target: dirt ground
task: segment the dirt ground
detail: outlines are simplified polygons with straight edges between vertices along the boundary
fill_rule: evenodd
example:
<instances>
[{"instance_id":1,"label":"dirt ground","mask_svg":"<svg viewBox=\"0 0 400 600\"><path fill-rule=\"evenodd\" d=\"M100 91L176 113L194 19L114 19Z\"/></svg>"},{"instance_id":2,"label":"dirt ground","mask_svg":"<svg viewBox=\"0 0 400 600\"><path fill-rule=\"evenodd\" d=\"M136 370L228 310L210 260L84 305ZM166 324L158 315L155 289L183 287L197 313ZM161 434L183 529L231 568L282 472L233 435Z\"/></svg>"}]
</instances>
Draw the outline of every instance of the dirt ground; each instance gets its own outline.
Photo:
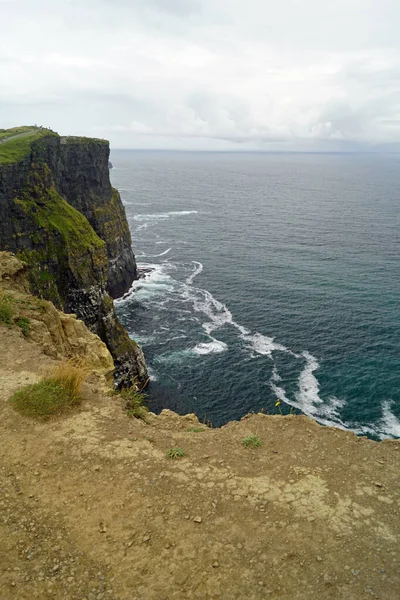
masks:
<instances>
[{"instance_id":1,"label":"dirt ground","mask_svg":"<svg viewBox=\"0 0 400 600\"><path fill-rule=\"evenodd\" d=\"M400 599L399 537L399 486L400 442L392 441L377 443L334 429L321 427L306 417L253 415L223 428L189 431L198 425L194 416L180 417L166 410L158 417L150 415L148 424L125 416L119 397L108 397L102 377L93 375L86 384L84 405L74 413L42 425L17 415L6 402L14 390L36 379L52 362L36 345L25 340L20 332L0 326L0 596L1 600L62 599L93 600L274 599L297 600L322 599L347 600L369 598L396 600ZM245 449L240 440L250 433L259 435L264 443L259 449ZM175 461L166 457L167 450L176 446L183 448L186 457Z\"/></svg>"}]
</instances>

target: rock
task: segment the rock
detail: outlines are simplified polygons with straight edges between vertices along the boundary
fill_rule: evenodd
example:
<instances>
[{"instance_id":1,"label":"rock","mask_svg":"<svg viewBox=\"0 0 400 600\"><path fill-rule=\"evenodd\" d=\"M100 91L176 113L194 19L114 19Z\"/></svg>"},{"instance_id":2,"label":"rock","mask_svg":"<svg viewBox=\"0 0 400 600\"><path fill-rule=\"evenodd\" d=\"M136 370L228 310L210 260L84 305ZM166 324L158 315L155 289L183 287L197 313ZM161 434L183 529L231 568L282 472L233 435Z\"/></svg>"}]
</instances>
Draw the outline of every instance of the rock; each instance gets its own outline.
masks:
<instances>
[{"instance_id":1,"label":"rock","mask_svg":"<svg viewBox=\"0 0 400 600\"><path fill-rule=\"evenodd\" d=\"M142 539L145 543L150 541L150 539L151 539L149 535L144 535Z\"/></svg>"},{"instance_id":2,"label":"rock","mask_svg":"<svg viewBox=\"0 0 400 600\"><path fill-rule=\"evenodd\" d=\"M198 516L194 517L193 521L196 523L200 523L202 522L202 518L201 516Z\"/></svg>"}]
</instances>

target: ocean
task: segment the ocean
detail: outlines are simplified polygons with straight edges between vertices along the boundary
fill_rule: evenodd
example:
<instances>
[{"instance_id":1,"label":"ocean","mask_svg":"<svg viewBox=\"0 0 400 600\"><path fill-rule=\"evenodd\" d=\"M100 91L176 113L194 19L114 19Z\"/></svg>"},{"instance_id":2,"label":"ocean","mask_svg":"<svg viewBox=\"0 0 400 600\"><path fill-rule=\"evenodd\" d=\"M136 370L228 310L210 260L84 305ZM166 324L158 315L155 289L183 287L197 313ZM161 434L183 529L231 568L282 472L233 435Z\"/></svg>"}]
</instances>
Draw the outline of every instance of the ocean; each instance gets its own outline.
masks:
<instances>
[{"instance_id":1,"label":"ocean","mask_svg":"<svg viewBox=\"0 0 400 600\"><path fill-rule=\"evenodd\" d=\"M181 413L195 412L202 421L218 426L251 412L306 414L324 425L332 425L377 439L400 436L400 155L358 154L308 154L134 151L112 151L112 183L121 193L132 233L133 245L139 267L152 270L135 283L128 294L116 301L117 312L130 335L142 344L150 371L149 406L155 413L166 407Z\"/></svg>"}]
</instances>

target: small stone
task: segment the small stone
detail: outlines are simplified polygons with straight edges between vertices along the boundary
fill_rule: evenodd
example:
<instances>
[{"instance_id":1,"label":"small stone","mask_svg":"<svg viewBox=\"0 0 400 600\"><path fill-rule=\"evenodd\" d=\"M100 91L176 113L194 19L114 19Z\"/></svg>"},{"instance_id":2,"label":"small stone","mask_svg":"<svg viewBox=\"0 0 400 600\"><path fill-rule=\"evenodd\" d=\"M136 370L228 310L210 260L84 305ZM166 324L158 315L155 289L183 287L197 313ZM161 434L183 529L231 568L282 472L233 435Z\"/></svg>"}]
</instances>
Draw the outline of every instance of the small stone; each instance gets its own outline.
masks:
<instances>
[{"instance_id":1,"label":"small stone","mask_svg":"<svg viewBox=\"0 0 400 600\"><path fill-rule=\"evenodd\" d=\"M34 474L35 476L39 476L41 474L37 471L35 471Z\"/></svg>"},{"instance_id":2,"label":"small stone","mask_svg":"<svg viewBox=\"0 0 400 600\"><path fill-rule=\"evenodd\" d=\"M323 560L324 559L320 556L316 556L316 560L319 562L322 562Z\"/></svg>"},{"instance_id":3,"label":"small stone","mask_svg":"<svg viewBox=\"0 0 400 600\"><path fill-rule=\"evenodd\" d=\"M237 546L238 549L242 549L243 547L244 546L240 543L238 543Z\"/></svg>"},{"instance_id":4,"label":"small stone","mask_svg":"<svg viewBox=\"0 0 400 600\"><path fill-rule=\"evenodd\" d=\"M192 520L196 523L200 523L202 522L202 518L201 516L197 516Z\"/></svg>"},{"instance_id":5,"label":"small stone","mask_svg":"<svg viewBox=\"0 0 400 600\"><path fill-rule=\"evenodd\" d=\"M375 482L375 486L379 488L380 488L384 487L382 483L378 482Z\"/></svg>"},{"instance_id":6,"label":"small stone","mask_svg":"<svg viewBox=\"0 0 400 600\"><path fill-rule=\"evenodd\" d=\"M148 535L144 535L143 538L143 542L149 542L150 540L150 536Z\"/></svg>"},{"instance_id":7,"label":"small stone","mask_svg":"<svg viewBox=\"0 0 400 600\"><path fill-rule=\"evenodd\" d=\"M218 561L214 561L212 565L214 569L215 568L218 568L219 566L219 565Z\"/></svg>"}]
</instances>

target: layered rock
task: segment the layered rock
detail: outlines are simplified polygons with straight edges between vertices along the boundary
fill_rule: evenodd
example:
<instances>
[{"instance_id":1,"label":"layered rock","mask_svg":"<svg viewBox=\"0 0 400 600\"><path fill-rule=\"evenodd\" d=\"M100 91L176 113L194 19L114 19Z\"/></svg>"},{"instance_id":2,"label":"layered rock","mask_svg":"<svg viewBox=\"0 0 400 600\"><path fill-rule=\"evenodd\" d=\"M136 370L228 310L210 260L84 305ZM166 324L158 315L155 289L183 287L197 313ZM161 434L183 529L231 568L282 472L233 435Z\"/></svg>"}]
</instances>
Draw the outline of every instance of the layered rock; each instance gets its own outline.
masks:
<instances>
[{"instance_id":1,"label":"layered rock","mask_svg":"<svg viewBox=\"0 0 400 600\"><path fill-rule=\"evenodd\" d=\"M115 382L118 387L130 385L134 381L145 383L147 376L143 354L139 346L131 340L117 318L109 293L115 298L128 290L136 274L136 265L131 246L130 234L123 206L118 192L111 187L108 168L109 148L108 142L83 138L61 138L52 132L40 131L27 141L25 153L14 160L4 160L4 145L0 150L0 249L14 251L30 265L30 281L33 292L55 303L56 307L68 313L73 313L104 341L113 356L115 365Z\"/></svg>"}]
</instances>

